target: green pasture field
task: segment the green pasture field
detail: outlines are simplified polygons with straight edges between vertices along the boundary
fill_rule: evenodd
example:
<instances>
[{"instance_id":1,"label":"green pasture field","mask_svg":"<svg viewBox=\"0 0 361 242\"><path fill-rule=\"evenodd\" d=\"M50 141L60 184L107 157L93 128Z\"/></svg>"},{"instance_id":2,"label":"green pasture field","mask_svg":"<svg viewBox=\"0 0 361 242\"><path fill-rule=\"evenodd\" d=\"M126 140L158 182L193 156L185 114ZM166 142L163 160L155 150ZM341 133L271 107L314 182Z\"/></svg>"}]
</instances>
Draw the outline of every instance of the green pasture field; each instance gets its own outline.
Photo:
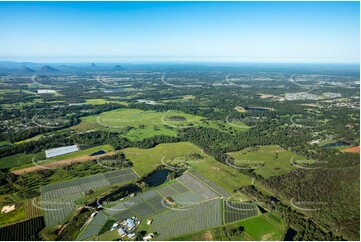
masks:
<instances>
[{"instance_id":1,"label":"green pasture field","mask_svg":"<svg viewBox=\"0 0 361 242\"><path fill-rule=\"evenodd\" d=\"M271 176L277 176L285 174L297 168L291 165L291 158L294 157L293 159L294 161L301 160L306 160L306 158L295 154L280 147L276 145L270 145L268 146L261 146L253 148L247 148L240 151L228 153L228 154L235 159L234 165L245 168L246 167L250 167L254 168L255 173L258 174L267 179Z\"/></svg>"},{"instance_id":2,"label":"green pasture field","mask_svg":"<svg viewBox=\"0 0 361 242\"><path fill-rule=\"evenodd\" d=\"M242 226L245 228L245 232L252 240L261 241L271 240L272 241L282 240L284 235L286 231L286 226L281 222L275 220L268 214L264 214L259 216L246 219L235 223L238 226Z\"/></svg>"},{"instance_id":3,"label":"green pasture field","mask_svg":"<svg viewBox=\"0 0 361 242\"><path fill-rule=\"evenodd\" d=\"M243 186L251 185L253 180L249 177L239 172L235 169L231 167L217 161L212 157L203 154L204 159L196 160L189 162L190 166L195 170L207 178L223 188L228 192L233 193L233 190L237 189Z\"/></svg>"},{"instance_id":4,"label":"green pasture field","mask_svg":"<svg viewBox=\"0 0 361 242\"><path fill-rule=\"evenodd\" d=\"M193 153L201 154L200 149L194 145L188 142L181 142L177 143L170 143L157 145L156 147L150 149L128 148L122 150L126 157L133 162L133 168L141 177L153 171L157 166L162 165L161 161L164 156L164 160L173 159L179 157L183 157L188 156Z\"/></svg>"}]
</instances>

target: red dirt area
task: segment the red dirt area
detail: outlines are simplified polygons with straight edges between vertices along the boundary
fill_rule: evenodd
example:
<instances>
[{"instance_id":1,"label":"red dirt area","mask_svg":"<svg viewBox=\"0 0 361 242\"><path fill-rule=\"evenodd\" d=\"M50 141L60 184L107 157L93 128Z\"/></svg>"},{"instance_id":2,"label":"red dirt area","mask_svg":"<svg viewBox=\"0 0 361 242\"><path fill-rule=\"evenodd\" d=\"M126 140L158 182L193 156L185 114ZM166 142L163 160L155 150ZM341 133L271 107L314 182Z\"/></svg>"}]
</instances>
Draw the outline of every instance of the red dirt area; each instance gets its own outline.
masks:
<instances>
[{"instance_id":1,"label":"red dirt area","mask_svg":"<svg viewBox=\"0 0 361 242\"><path fill-rule=\"evenodd\" d=\"M356 146L354 147L348 148L343 150L343 152L356 153L360 153L360 146Z\"/></svg>"}]
</instances>

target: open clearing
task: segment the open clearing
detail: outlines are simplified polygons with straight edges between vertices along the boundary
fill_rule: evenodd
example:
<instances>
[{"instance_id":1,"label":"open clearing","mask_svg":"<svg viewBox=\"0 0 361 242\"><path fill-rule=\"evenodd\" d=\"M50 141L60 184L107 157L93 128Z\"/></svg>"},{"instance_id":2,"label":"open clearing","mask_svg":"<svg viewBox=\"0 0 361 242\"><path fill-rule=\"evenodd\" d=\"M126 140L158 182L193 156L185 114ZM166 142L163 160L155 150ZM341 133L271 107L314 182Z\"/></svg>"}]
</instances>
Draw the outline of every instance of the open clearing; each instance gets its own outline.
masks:
<instances>
[{"instance_id":1,"label":"open clearing","mask_svg":"<svg viewBox=\"0 0 361 242\"><path fill-rule=\"evenodd\" d=\"M256 174L260 175L265 178L269 178L271 176L276 176L285 174L297 168L291 165L292 156L294 161L301 160L306 160L306 158L295 154L280 147L275 145L270 145L268 146L261 146L253 148L247 148L240 151L228 153L235 160L234 165L243 169L248 168L253 168Z\"/></svg>"}]
</instances>

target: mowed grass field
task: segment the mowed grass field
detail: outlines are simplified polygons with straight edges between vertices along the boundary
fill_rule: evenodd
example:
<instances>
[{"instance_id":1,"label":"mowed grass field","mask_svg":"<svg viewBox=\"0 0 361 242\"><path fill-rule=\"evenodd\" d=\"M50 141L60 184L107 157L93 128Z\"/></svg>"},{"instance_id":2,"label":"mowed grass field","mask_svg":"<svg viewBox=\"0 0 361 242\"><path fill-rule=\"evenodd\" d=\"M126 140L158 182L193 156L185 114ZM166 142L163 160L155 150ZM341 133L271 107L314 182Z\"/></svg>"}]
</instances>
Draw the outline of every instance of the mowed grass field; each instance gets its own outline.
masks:
<instances>
[{"instance_id":1,"label":"mowed grass field","mask_svg":"<svg viewBox=\"0 0 361 242\"><path fill-rule=\"evenodd\" d=\"M264 214L259 216L246 219L236 223L237 226L243 226L245 230L245 234L252 240L257 241L273 241L282 240L287 228L285 226L281 221L276 221L274 217L269 214Z\"/></svg>"},{"instance_id":2,"label":"mowed grass field","mask_svg":"<svg viewBox=\"0 0 361 242\"><path fill-rule=\"evenodd\" d=\"M149 173L154 170L157 166L162 165L162 158L164 157L163 162L168 165L173 165L172 161L180 162L184 161L192 168L215 183L232 193L234 189L251 184L251 178L238 172L237 170L219 162L218 162L213 158L203 153L203 151L196 146L188 142L181 142L177 143L161 144L153 148L149 149L129 148L121 150L129 160L133 161L133 169L141 176ZM195 158L194 154L198 154L200 156Z\"/></svg>"},{"instance_id":3,"label":"mowed grass field","mask_svg":"<svg viewBox=\"0 0 361 242\"><path fill-rule=\"evenodd\" d=\"M32 159L35 157L36 164L42 164L75 158L80 157L85 155L89 155L100 150L104 150L106 152L114 151L113 147L109 145L101 145L90 148L86 149L59 156L47 159L45 157L45 152L43 151L38 153L32 154L18 154L0 159L0 168L10 168L11 171L17 170L29 167L34 166Z\"/></svg>"},{"instance_id":4,"label":"mowed grass field","mask_svg":"<svg viewBox=\"0 0 361 242\"><path fill-rule=\"evenodd\" d=\"M301 160L306 160L306 158L295 154L280 147L276 145L270 145L268 146L261 146L253 148L247 148L240 151L228 153L235 160L234 165L242 168L246 167L250 167L254 168L255 173L260 175L265 178L269 178L271 176L277 176L285 174L297 168L291 165L292 156L294 161Z\"/></svg>"}]
</instances>

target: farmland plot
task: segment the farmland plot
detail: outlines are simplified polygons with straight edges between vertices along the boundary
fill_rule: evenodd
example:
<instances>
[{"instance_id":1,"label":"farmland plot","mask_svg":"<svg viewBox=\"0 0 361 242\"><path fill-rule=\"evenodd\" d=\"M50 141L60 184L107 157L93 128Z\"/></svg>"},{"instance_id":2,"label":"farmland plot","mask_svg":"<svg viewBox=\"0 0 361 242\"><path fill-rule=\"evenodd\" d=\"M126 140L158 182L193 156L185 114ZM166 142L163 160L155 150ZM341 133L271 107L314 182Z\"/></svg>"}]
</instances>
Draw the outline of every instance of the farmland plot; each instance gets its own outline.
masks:
<instances>
[{"instance_id":1,"label":"farmland plot","mask_svg":"<svg viewBox=\"0 0 361 242\"><path fill-rule=\"evenodd\" d=\"M117 183L133 181L137 179L138 177L132 169L125 169L123 170L115 171L107 173L90 176L59 183L51 184L41 188L42 195L45 200L51 199L63 196L70 194L84 192L98 188L110 185Z\"/></svg>"},{"instance_id":2,"label":"farmland plot","mask_svg":"<svg viewBox=\"0 0 361 242\"><path fill-rule=\"evenodd\" d=\"M207 185L211 188L216 192L222 196L225 197L229 197L231 194L224 189L220 186L211 181L199 173L194 170L190 170L189 173Z\"/></svg>"},{"instance_id":3,"label":"farmland plot","mask_svg":"<svg viewBox=\"0 0 361 242\"><path fill-rule=\"evenodd\" d=\"M191 175L187 173L186 173L176 179L191 190L195 192L201 196L204 200L208 200L213 199L217 197L219 197L216 193L209 188L203 183L198 180Z\"/></svg>"},{"instance_id":4,"label":"farmland plot","mask_svg":"<svg viewBox=\"0 0 361 242\"><path fill-rule=\"evenodd\" d=\"M59 203L53 202L45 202L43 208L44 206L45 222L46 226L51 226L59 224L61 224L64 220L75 208L75 204L72 202L57 202Z\"/></svg>"},{"instance_id":5,"label":"farmland plot","mask_svg":"<svg viewBox=\"0 0 361 242\"><path fill-rule=\"evenodd\" d=\"M256 205L251 203L245 203L233 201L226 201L228 200L224 201L224 215L225 223L229 223L240 220L250 217L258 215L258 210Z\"/></svg>"},{"instance_id":6,"label":"farmland plot","mask_svg":"<svg viewBox=\"0 0 361 242\"><path fill-rule=\"evenodd\" d=\"M171 210L160 214L155 217L153 222L151 226L151 231L156 231L159 235L156 239L167 239L178 236L186 234L192 233L210 228L217 227L222 225L222 206L221 199L215 199L192 206L187 210Z\"/></svg>"},{"instance_id":7,"label":"farmland plot","mask_svg":"<svg viewBox=\"0 0 361 242\"><path fill-rule=\"evenodd\" d=\"M25 214L27 219L40 216L42 215L42 210L37 207L33 205L32 199L29 199L25 201Z\"/></svg>"},{"instance_id":8,"label":"farmland plot","mask_svg":"<svg viewBox=\"0 0 361 242\"><path fill-rule=\"evenodd\" d=\"M169 186L163 186L159 188L156 189L156 190L161 196L166 197L173 196L171 195L177 194L177 191L173 189L173 188L168 185Z\"/></svg>"},{"instance_id":9,"label":"farmland plot","mask_svg":"<svg viewBox=\"0 0 361 242\"><path fill-rule=\"evenodd\" d=\"M30 219L10 225L2 227L0 227L0 241L33 241L40 240L38 233L45 227L44 222L44 217L35 217Z\"/></svg>"},{"instance_id":10,"label":"farmland plot","mask_svg":"<svg viewBox=\"0 0 361 242\"><path fill-rule=\"evenodd\" d=\"M203 200L203 198L199 195L196 193L192 191L188 191L183 193L177 194L172 196L172 198L178 205L182 205L187 206L185 205L190 205L202 202Z\"/></svg>"},{"instance_id":11,"label":"farmland plot","mask_svg":"<svg viewBox=\"0 0 361 242\"><path fill-rule=\"evenodd\" d=\"M107 222L109 218L104 212L99 212L85 228L80 234L77 239L78 240L82 240L98 235L101 230L103 227Z\"/></svg>"},{"instance_id":12,"label":"farmland plot","mask_svg":"<svg viewBox=\"0 0 361 242\"><path fill-rule=\"evenodd\" d=\"M129 199L114 206L110 208L105 208L105 211L110 215L117 219L122 218L125 214L129 214L137 216L143 218L155 215L161 211L166 209L161 203L163 198L153 191L150 191L145 193Z\"/></svg>"}]
</instances>

